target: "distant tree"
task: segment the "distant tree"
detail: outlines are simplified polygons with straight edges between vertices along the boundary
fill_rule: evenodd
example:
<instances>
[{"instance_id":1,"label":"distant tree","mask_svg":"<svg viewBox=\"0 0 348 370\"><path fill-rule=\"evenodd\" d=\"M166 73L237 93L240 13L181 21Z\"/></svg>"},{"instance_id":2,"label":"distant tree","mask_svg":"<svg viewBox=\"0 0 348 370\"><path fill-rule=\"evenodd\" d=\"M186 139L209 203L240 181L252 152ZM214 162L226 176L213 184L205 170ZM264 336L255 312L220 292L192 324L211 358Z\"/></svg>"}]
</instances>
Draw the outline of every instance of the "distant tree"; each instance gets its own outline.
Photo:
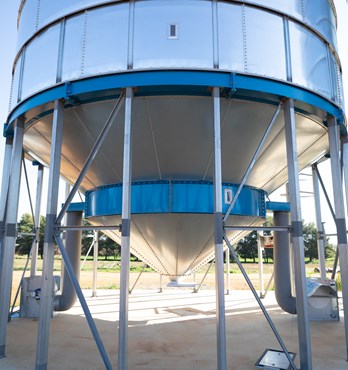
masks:
<instances>
[{"instance_id":1,"label":"distant tree","mask_svg":"<svg viewBox=\"0 0 348 370\"><path fill-rule=\"evenodd\" d=\"M257 232L253 231L243 238L238 242L236 247L236 251L239 256L244 259L244 263L248 259L252 259L254 263L256 262L257 252Z\"/></svg>"},{"instance_id":2,"label":"distant tree","mask_svg":"<svg viewBox=\"0 0 348 370\"><path fill-rule=\"evenodd\" d=\"M325 248L325 257L326 259L331 258L333 258L334 257L336 253L336 249L334 247L331 243L327 243L327 246Z\"/></svg>"},{"instance_id":3,"label":"distant tree","mask_svg":"<svg viewBox=\"0 0 348 370\"><path fill-rule=\"evenodd\" d=\"M309 258L311 263L314 259L318 259L318 250L317 239L318 233L317 235L317 230L313 222L307 224L303 222L303 235L304 241L305 257ZM327 238L326 241L325 254L325 258L329 258L335 256L335 250L333 246L329 242L329 238Z\"/></svg>"},{"instance_id":4,"label":"distant tree","mask_svg":"<svg viewBox=\"0 0 348 370\"><path fill-rule=\"evenodd\" d=\"M16 243L16 253L22 255L30 253L30 251L34 237L33 235L23 235L23 234L35 233L34 223L32 217L30 213L26 213L21 216L21 218L17 225L18 237ZM45 222L45 217L40 215L40 221L39 244L39 253L42 259L43 255L44 234Z\"/></svg>"},{"instance_id":5,"label":"distant tree","mask_svg":"<svg viewBox=\"0 0 348 370\"><path fill-rule=\"evenodd\" d=\"M116 260L119 255L121 251L121 249L120 245L103 233L100 237L99 242L100 254L104 256L106 261L109 257L113 256L114 260Z\"/></svg>"},{"instance_id":6,"label":"distant tree","mask_svg":"<svg viewBox=\"0 0 348 370\"><path fill-rule=\"evenodd\" d=\"M91 230L87 231L82 231L82 246L81 253L82 255L86 255L93 241L93 237L94 235L93 231L89 231ZM87 223L86 219L83 219L83 226L89 226L88 221Z\"/></svg>"},{"instance_id":7,"label":"distant tree","mask_svg":"<svg viewBox=\"0 0 348 370\"><path fill-rule=\"evenodd\" d=\"M119 244L113 240L103 233L99 233L99 250L98 255L103 256L106 261L109 257L113 256L115 261L118 256L119 256L121 248ZM94 232L92 231L83 231L82 236L82 255L86 255L93 242ZM84 220L84 225L88 225L88 221ZM92 255L93 251L89 254Z\"/></svg>"},{"instance_id":8,"label":"distant tree","mask_svg":"<svg viewBox=\"0 0 348 370\"><path fill-rule=\"evenodd\" d=\"M20 220L17 225L18 235L18 237L16 243L16 250L15 248L16 253L20 255L29 254L32 244L33 240L33 236L27 235L22 235L32 233L34 232L34 226L31 214L27 213L26 213L22 215Z\"/></svg>"},{"instance_id":9,"label":"distant tree","mask_svg":"<svg viewBox=\"0 0 348 370\"><path fill-rule=\"evenodd\" d=\"M265 263L270 263L270 261L273 261L273 248L264 248L263 253L263 258Z\"/></svg>"},{"instance_id":10,"label":"distant tree","mask_svg":"<svg viewBox=\"0 0 348 370\"><path fill-rule=\"evenodd\" d=\"M313 260L318 258L317 241L317 230L313 222L311 222L307 224L303 222L303 237L304 241L305 257L309 258L310 262L314 261Z\"/></svg>"}]
</instances>

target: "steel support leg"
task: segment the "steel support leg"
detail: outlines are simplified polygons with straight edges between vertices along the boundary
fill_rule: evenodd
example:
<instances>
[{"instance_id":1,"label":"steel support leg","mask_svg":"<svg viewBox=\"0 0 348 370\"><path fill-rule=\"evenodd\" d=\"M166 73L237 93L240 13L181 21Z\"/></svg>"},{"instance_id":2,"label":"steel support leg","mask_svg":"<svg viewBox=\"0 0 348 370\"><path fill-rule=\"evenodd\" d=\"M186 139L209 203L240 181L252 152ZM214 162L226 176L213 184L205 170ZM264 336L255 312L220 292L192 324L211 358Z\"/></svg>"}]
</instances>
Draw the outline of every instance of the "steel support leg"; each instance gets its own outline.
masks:
<instances>
[{"instance_id":1,"label":"steel support leg","mask_svg":"<svg viewBox=\"0 0 348 370\"><path fill-rule=\"evenodd\" d=\"M341 138L342 146L342 152L343 168L344 182L345 186L346 202L347 211L348 209L348 135L345 135L345 136Z\"/></svg>"},{"instance_id":2,"label":"steel support leg","mask_svg":"<svg viewBox=\"0 0 348 370\"><path fill-rule=\"evenodd\" d=\"M221 131L220 108L220 91L218 87L213 87L213 94L214 116L214 222L215 244L215 277L216 301L217 347L217 370L227 370L226 347L226 335L225 312L224 282L223 239L222 189L222 176L221 153Z\"/></svg>"},{"instance_id":3,"label":"steel support leg","mask_svg":"<svg viewBox=\"0 0 348 370\"><path fill-rule=\"evenodd\" d=\"M317 169L317 165L313 165L312 168L313 187L315 206L316 221L317 233L317 243L318 253L320 268L320 274L322 279L326 279L325 251L324 249L325 247L323 231L323 226L321 214L321 206L319 188L319 182Z\"/></svg>"},{"instance_id":4,"label":"steel support leg","mask_svg":"<svg viewBox=\"0 0 348 370\"><path fill-rule=\"evenodd\" d=\"M9 311L11 294L13 267L14 261L16 234L16 225L18 213L19 195L20 189L21 171L22 149L23 145L24 123L23 119L17 119L15 125L14 141L13 146L11 164L10 179L8 185L8 191L6 211L5 233L2 243L2 262L0 274L0 358L5 356L6 337L6 333Z\"/></svg>"},{"instance_id":5,"label":"steel support leg","mask_svg":"<svg viewBox=\"0 0 348 370\"><path fill-rule=\"evenodd\" d=\"M93 280L92 293L92 297L96 297L97 295L97 271L98 261L99 241L99 232L97 231L94 232L93 260Z\"/></svg>"},{"instance_id":6,"label":"steel support leg","mask_svg":"<svg viewBox=\"0 0 348 370\"><path fill-rule=\"evenodd\" d=\"M13 139L7 136L6 141L4 155L2 179L0 198L0 269L2 266L2 257L3 243L4 233L5 211L7 203L7 199L10 177L11 164L11 160L13 145ZM1 283L0 285L0 295L1 293Z\"/></svg>"},{"instance_id":7,"label":"steel support leg","mask_svg":"<svg viewBox=\"0 0 348 370\"><path fill-rule=\"evenodd\" d=\"M131 214L131 146L132 134L131 129L132 107L133 93L132 88L126 88L126 95L125 116L124 139L123 166L122 208L121 251L121 266L120 289L119 327L118 368L120 370L128 370L128 310L129 288L130 253L130 236Z\"/></svg>"},{"instance_id":8,"label":"steel support leg","mask_svg":"<svg viewBox=\"0 0 348 370\"><path fill-rule=\"evenodd\" d=\"M37 262L39 245L40 233L40 213L41 207L42 193L43 175L44 169L43 165L39 164L38 167L37 182L36 195L35 210L34 221L36 237L33 241L32 247L31 266L30 276L35 276L37 273Z\"/></svg>"},{"instance_id":9,"label":"steel support leg","mask_svg":"<svg viewBox=\"0 0 348 370\"><path fill-rule=\"evenodd\" d=\"M53 309L53 296L52 296L55 243L54 234L55 236L55 223L57 211L60 171L61 152L63 127L64 102L56 100L54 106L50 160L50 167L47 197L46 222L44 237L44 253L40 307L40 313L38 325L37 347L36 356L36 370L47 370L49 341L50 325Z\"/></svg>"},{"instance_id":10,"label":"steel support leg","mask_svg":"<svg viewBox=\"0 0 348 370\"><path fill-rule=\"evenodd\" d=\"M306 286L306 278L304 254L304 248L301 211L300 198L300 193L298 172L298 161L296 139L296 128L294 104L293 99L287 99L284 104L284 113L287 157L289 184L291 214L292 238L292 245L294 261L295 279L296 299L298 326L298 336L299 342L301 370L312 370L312 365L311 345Z\"/></svg>"},{"instance_id":11,"label":"steel support leg","mask_svg":"<svg viewBox=\"0 0 348 370\"><path fill-rule=\"evenodd\" d=\"M347 241L346 226L343 191L342 186L342 179L339 152L339 144L337 123L335 118L329 118L328 123L330 154L332 180L333 188L335 213L336 217L337 238L341 277L344 317L348 318L348 260ZM348 359L348 319L344 319L345 329L346 349L347 361Z\"/></svg>"},{"instance_id":12,"label":"steel support leg","mask_svg":"<svg viewBox=\"0 0 348 370\"><path fill-rule=\"evenodd\" d=\"M226 286L227 286L226 290L226 294L229 295L230 293L231 288L230 269L230 251L228 247L225 252L226 264Z\"/></svg>"},{"instance_id":13,"label":"steel support leg","mask_svg":"<svg viewBox=\"0 0 348 370\"><path fill-rule=\"evenodd\" d=\"M264 298L264 283L263 264L263 254L260 236L259 232L257 235L258 236L257 240L258 252L258 256L259 274L260 294L260 298Z\"/></svg>"},{"instance_id":14,"label":"steel support leg","mask_svg":"<svg viewBox=\"0 0 348 370\"><path fill-rule=\"evenodd\" d=\"M163 291L163 276L161 273L159 276L160 279L159 284L159 293L162 293Z\"/></svg>"}]
</instances>

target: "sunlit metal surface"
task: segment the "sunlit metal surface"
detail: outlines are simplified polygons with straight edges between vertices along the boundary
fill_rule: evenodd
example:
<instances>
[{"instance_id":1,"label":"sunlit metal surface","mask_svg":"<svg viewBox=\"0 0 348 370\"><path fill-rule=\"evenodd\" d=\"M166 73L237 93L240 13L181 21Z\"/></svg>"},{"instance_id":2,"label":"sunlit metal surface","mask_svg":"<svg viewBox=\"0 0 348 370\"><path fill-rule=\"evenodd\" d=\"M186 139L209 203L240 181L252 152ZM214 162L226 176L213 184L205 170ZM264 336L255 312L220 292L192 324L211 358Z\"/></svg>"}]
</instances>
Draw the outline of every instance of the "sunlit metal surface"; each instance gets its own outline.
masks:
<instances>
[{"instance_id":1,"label":"sunlit metal surface","mask_svg":"<svg viewBox=\"0 0 348 370\"><path fill-rule=\"evenodd\" d=\"M22 7L19 25L19 54L15 62L11 99L11 109L39 92L59 85L70 90L70 82L108 74L128 75L134 71L157 71L162 70L231 72L231 89L221 97L222 182L240 184L281 98L279 90L271 96L257 92L234 92L233 73L259 77L306 89L338 106L343 104L341 73L335 49L335 12L330 0L304 1L249 0L245 1L218 1L215 9L209 0L136 1L131 5L123 1L71 1L27 0ZM213 181L213 108L209 87L202 93L171 89L164 93L153 90L135 95L132 111L133 142L132 181ZM159 215L155 213L145 215L135 214L132 219L132 251L160 272L173 278L190 272L213 257L212 215L191 213ZM116 90L95 93L92 86L81 102L78 94L68 101L64 114L64 124L61 175L71 183L75 182L115 102ZM284 117L281 111L245 184L270 193L286 182L288 177L285 147ZM123 107L81 185L83 192L102 186L122 183L123 130L124 112ZM299 103L296 118L300 170L328 152L327 130L323 124L325 113L319 109L311 113ZM45 103L26 112L25 150L32 157L49 166L51 138L51 103ZM234 225L259 225L263 221L262 215L232 217ZM121 223L116 214L90 220L96 225ZM228 231L231 242L242 236L236 231ZM161 85L159 78L151 86Z\"/></svg>"},{"instance_id":2,"label":"sunlit metal surface","mask_svg":"<svg viewBox=\"0 0 348 370\"><path fill-rule=\"evenodd\" d=\"M226 1L217 3L216 19L213 18L211 1L197 0L160 1L156 0L136 1L132 14L128 2L102 1L99 7L92 7L83 12L73 13L73 10L99 4L94 1L56 2L53 7L51 1L28 0L23 8L19 31L19 43L29 40L21 50L14 69L15 77L12 89L11 108L19 101L60 81L69 81L94 75L132 70L161 69L218 69L250 74L291 82L314 91L339 104L343 104L340 63L332 48L335 48L335 19L329 0L319 0L315 2L304 1L302 6L298 0L282 2L269 0L265 3L260 1ZM291 77L286 74L286 59L291 61L292 70ZM289 22L289 40L284 35L285 29L284 22ZM175 27L176 37L169 36L169 27ZM296 17L284 21L283 12ZM25 63L21 67L21 58L24 54ZM16 81L22 75L23 84ZM55 23L48 23L54 19L61 19ZM216 59L214 63L214 50L216 50ZM62 19L64 13L69 15Z\"/></svg>"}]
</instances>

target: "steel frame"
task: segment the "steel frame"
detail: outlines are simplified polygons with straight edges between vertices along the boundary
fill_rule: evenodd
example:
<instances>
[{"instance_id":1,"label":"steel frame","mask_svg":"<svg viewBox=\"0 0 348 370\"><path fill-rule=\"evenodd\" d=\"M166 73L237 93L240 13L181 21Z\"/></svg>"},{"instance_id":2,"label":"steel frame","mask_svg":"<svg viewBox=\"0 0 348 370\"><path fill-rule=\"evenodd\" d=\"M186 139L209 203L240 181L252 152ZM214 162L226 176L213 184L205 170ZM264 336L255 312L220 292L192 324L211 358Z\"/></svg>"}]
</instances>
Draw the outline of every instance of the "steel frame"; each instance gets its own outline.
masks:
<instances>
[{"instance_id":1,"label":"steel frame","mask_svg":"<svg viewBox=\"0 0 348 370\"><path fill-rule=\"evenodd\" d=\"M244 174L241 182L236 193L235 194L230 205L229 206L227 211L225 215L224 214L223 222L225 223L231 212L235 204L242 189L246 183L247 180L250 173L254 166L259 155L268 136L272 128L278 117L282 107L283 103L284 102L280 102L262 138L245 173Z\"/></svg>"},{"instance_id":2,"label":"steel frame","mask_svg":"<svg viewBox=\"0 0 348 370\"><path fill-rule=\"evenodd\" d=\"M304 250L301 209L299 180L298 159L296 139L296 120L294 106L294 102L291 98L284 102L284 114L287 158L288 169L290 206L291 212L291 225L292 227L291 238L294 263L297 317L298 327L298 335L300 354L300 366L301 370L312 370L312 360L308 308L306 286L306 278L304 254Z\"/></svg>"},{"instance_id":3,"label":"steel frame","mask_svg":"<svg viewBox=\"0 0 348 370\"><path fill-rule=\"evenodd\" d=\"M54 235L55 242L58 246L62 256L65 266L69 276L74 287L87 321L103 361L104 365L107 370L113 370L112 366L98 331L88 307L88 306L75 274L73 267L67 254L62 240L57 232Z\"/></svg>"},{"instance_id":4,"label":"steel frame","mask_svg":"<svg viewBox=\"0 0 348 370\"><path fill-rule=\"evenodd\" d=\"M53 311L53 299L52 295L53 279L53 270L55 246L54 234L55 232L55 223L57 211L59 186L61 152L63 132L63 125L64 105L64 101L55 101L52 126L52 134L50 160L50 170L47 197L46 220L46 224L44 236L44 247L42 277L43 275L42 283L40 313L39 317L36 354L36 370L42 370L47 369L48 363L48 352L50 329L50 324Z\"/></svg>"},{"instance_id":5,"label":"steel frame","mask_svg":"<svg viewBox=\"0 0 348 370\"><path fill-rule=\"evenodd\" d=\"M225 223L253 167L267 137L282 107L284 110L286 145L290 198L292 221L291 229L295 269L295 285L296 289L298 321L298 334L300 353L301 370L308 370L312 369L312 362L307 301L306 286L306 280L304 260L304 252L301 211L299 182L298 173L298 161L296 141L296 125L294 103L293 99L287 99L280 103L245 173L237 192L234 197L223 219L224 224ZM244 230L269 230L274 228L243 227L223 226L223 230L231 230L235 229ZM249 287L253 292L262 309L262 303L250 281ZM278 339L278 337L273 324L266 312L265 316ZM224 238L235 258L237 257L225 234ZM249 277L243 273L248 283ZM289 356L288 358L291 364L293 363ZM281 228L288 231L290 228ZM240 268L243 270L242 264Z\"/></svg>"},{"instance_id":6,"label":"steel frame","mask_svg":"<svg viewBox=\"0 0 348 370\"><path fill-rule=\"evenodd\" d=\"M5 356L6 344L6 335L11 293L12 277L15 250L16 232L16 225L18 212L21 172L22 151L24 131L24 120L21 118L16 120L12 153L11 158L11 166L8 172L9 176L9 180L6 193L6 184L3 182L5 193L3 199L4 203L3 207L3 219L5 228L3 238L1 242L2 255L1 260L0 283L0 358ZM5 160L7 153L5 153Z\"/></svg>"},{"instance_id":7,"label":"steel frame","mask_svg":"<svg viewBox=\"0 0 348 370\"><path fill-rule=\"evenodd\" d=\"M230 293L231 287L230 270L230 251L228 247L225 251L226 270L226 295L229 295Z\"/></svg>"},{"instance_id":8,"label":"steel frame","mask_svg":"<svg viewBox=\"0 0 348 370\"><path fill-rule=\"evenodd\" d=\"M220 90L217 86L213 88L214 136L214 223L215 245L215 268L216 312L217 338L217 370L227 370L226 345L226 332L225 313L224 280L224 258L223 235L222 190L222 172L221 149L221 129L220 106Z\"/></svg>"},{"instance_id":9,"label":"steel frame","mask_svg":"<svg viewBox=\"0 0 348 370\"><path fill-rule=\"evenodd\" d=\"M147 263L144 263L144 264L134 283L132 287L129 290L129 294L133 294L132 293L136 285L144 271L147 266L148 266Z\"/></svg>"},{"instance_id":10,"label":"steel frame","mask_svg":"<svg viewBox=\"0 0 348 370\"><path fill-rule=\"evenodd\" d=\"M64 103L61 101L55 101L54 107L51 154L50 165L51 169L49 179L44 251L43 280L38 333L37 340L36 370L43 370L47 369L48 363L48 345L50 322L53 311L53 299L52 295L53 277L54 245L57 244L61 252L65 266L76 291L90 328L106 368L111 370L112 366L98 332L74 272L68 256L66 254L62 240L59 235L62 230L101 229L105 230L105 227L90 227L59 226L89 167L102 144L120 109L124 99L122 93L115 105L96 142L87 159L85 164L64 205L58 216L56 215L58 202L58 192L60 168L60 161L62 142L62 132L64 109ZM119 228L119 226L106 228L108 229Z\"/></svg>"},{"instance_id":11,"label":"steel frame","mask_svg":"<svg viewBox=\"0 0 348 370\"><path fill-rule=\"evenodd\" d=\"M98 262L99 242L99 233L97 229L95 232L94 230L93 247L93 273L92 292L92 297L96 297L97 295L97 272Z\"/></svg>"},{"instance_id":12,"label":"steel frame","mask_svg":"<svg viewBox=\"0 0 348 370\"><path fill-rule=\"evenodd\" d=\"M132 141L132 110L133 92L132 88L127 88L126 91L125 114L124 133L123 166L122 206L121 246L121 267L120 286L119 323L118 370L124 370L128 369L128 311L129 289L130 255L130 237L131 215L131 163Z\"/></svg>"},{"instance_id":13,"label":"steel frame","mask_svg":"<svg viewBox=\"0 0 348 370\"><path fill-rule=\"evenodd\" d=\"M257 233L257 239L258 257L259 276L259 281L260 287L259 291L261 292L259 294L260 298L264 298L264 285L263 266L263 249L261 243L260 235L261 234Z\"/></svg>"},{"instance_id":14,"label":"steel frame","mask_svg":"<svg viewBox=\"0 0 348 370\"><path fill-rule=\"evenodd\" d=\"M284 352L293 370L298 370L284 343L281 338L266 309L256 291L251 281L242 264L239 260L238 256L232 246L225 234L224 239L226 244L231 252L247 283L264 315L270 326L277 340Z\"/></svg>"},{"instance_id":15,"label":"steel frame","mask_svg":"<svg viewBox=\"0 0 348 370\"><path fill-rule=\"evenodd\" d=\"M195 286L193 290L193 293L198 293L198 292L203 284L207 275L209 272L215 260L214 258L209 264L207 269L200 283Z\"/></svg>"},{"instance_id":16,"label":"steel frame","mask_svg":"<svg viewBox=\"0 0 348 370\"><path fill-rule=\"evenodd\" d=\"M39 246L40 222L40 215L42 195L43 180L44 172L44 168L42 164L38 164L37 184L36 191L35 213L34 214L35 238L32 245L31 260L31 265L30 276L35 276L37 272L37 262Z\"/></svg>"},{"instance_id":17,"label":"steel frame","mask_svg":"<svg viewBox=\"0 0 348 370\"><path fill-rule=\"evenodd\" d=\"M39 235L40 227L39 229L41 200L42 190L43 170L43 166L40 164L38 164L38 173L36 193L35 216L33 210L29 184L24 158L22 158L23 167L25 175L26 183L28 194L32 215L34 225L35 233L18 233L18 235L24 235L33 236L33 240L21 277L19 284L17 288L13 302L8 317L8 321L11 321L12 315L14 311L20 291L26 272L28 268L29 262L31 262L31 267L30 276L35 276L36 272L37 258L39 242Z\"/></svg>"},{"instance_id":18,"label":"steel frame","mask_svg":"<svg viewBox=\"0 0 348 370\"><path fill-rule=\"evenodd\" d=\"M321 206L319 188L318 169L315 163L312 167L312 171L313 189L315 205L316 224L317 230L317 244L319 260L320 268L320 275L322 279L326 278L325 250L324 239L323 226L321 214Z\"/></svg>"},{"instance_id":19,"label":"steel frame","mask_svg":"<svg viewBox=\"0 0 348 370\"><path fill-rule=\"evenodd\" d=\"M65 264L78 296L106 368L113 369L108 357L64 248L60 234L61 230L77 230L82 228L71 226L61 226L60 224L71 202L121 107L121 103L125 100L125 118L123 172L121 267L118 370L128 369L128 316L131 204L131 193L132 111L133 89L128 86L125 99L122 93L110 115L60 213L57 215L59 173L64 107L64 101L55 100L54 107L51 154L45 236L45 245L41 307L37 340L36 370L47 370L49 329L52 312L53 260L55 243L59 247ZM284 109L292 220L291 231L295 262L295 270L299 339L301 370L311 370L311 350L305 286L305 277L301 212L299 190L294 102L290 98L279 104L235 195L226 214L222 215L222 189L220 111L220 89L214 86L212 95L214 116L214 215L215 237L216 286L217 356L218 370L227 370L226 349L226 327L225 318L223 244L224 239L240 268L285 353L289 355L257 294L225 234L225 230L268 230L276 228L238 227L224 225L249 175L267 137L282 108ZM5 355L6 328L9 303L10 269L14 254L11 254L15 241L15 227L18 208L20 175L20 164L22 153L24 120L18 118L15 125L15 139L13 144L11 165L6 167L9 180L3 179L0 207L0 224L5 221L6 227L1 246L1 261L2 265L0 285L0 358ZM328 120L333 181L335 190L335 199L336 221L338 232L342 279L348 279L347 252L347 242L341 182L341 170L339 165L337 123L335 117ZM348 318L348 287L345 283L343 287L344 309ZM82 230L91 230L120 229L120 225L104 227L83 227ZM348 321L345 326L346 340L348 339ZM7 166L9 157L7 149L5 156ZM290 366L297 369L289 356ZM280 228L288 232L290 228Z\"/></svg>"},{"instance_id":20,"label":"steel frame","mask_svg":"<svg viewBox=\"0 0 348 370\"><path fill-rule=\"evenodd\" d=\"M336 217L337 238L338 246L337 246L340 265L340 269L342 285L342 292L344 316L348 318L348 253L347 248L348 248L345 213L342 183L342 177L339 150L339 136L336 119L333 117L328 118L328 127L330 151L331 172L333 189L335 213ZM344 326L345 328L346 349L347 361L348 359L348 320L345 320Z\"/></svg>"},{"instance_id":21,"label":"steel frame","mask_svg":"<svg viewBox=\"0 0 348 370\"><path fill-rule=\"evenodd\" d=\"M1 267L2 253L2 248L4 233L5 214L7 202L7 197L10 178L11 168L11 158L13 147L13 137L7 137L6 140L4 155L3 169L1 189L0 198L0 265Z\"/></svg>"}]
</instances>

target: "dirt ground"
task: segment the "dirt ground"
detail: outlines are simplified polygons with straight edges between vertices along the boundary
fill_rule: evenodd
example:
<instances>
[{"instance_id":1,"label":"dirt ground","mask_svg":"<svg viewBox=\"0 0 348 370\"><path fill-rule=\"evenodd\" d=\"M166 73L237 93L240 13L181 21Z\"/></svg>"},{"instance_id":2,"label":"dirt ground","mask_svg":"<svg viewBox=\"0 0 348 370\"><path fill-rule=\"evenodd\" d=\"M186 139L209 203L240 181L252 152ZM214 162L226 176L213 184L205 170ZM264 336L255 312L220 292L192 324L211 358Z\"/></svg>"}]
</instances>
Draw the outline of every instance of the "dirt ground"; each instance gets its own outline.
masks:
<instances>
[{"instance_id":1,"label":"dirt ground","mask_svg":"<svg viewBox=\"0 0 348 370\"><path fill-rule=\"evenodd\" d=\"M120 272L108 272L98 271L97 278L97 289L119 289L120 277ZM160 286L160 276L158 273L150 272L144 272L140 277L136 285L136 289L149 289L158 290ZM230 289L235 290L245 290L249 288L242 274L238 273L230 273ZM80 286L84 289L92 289L93 277L92 271L81 271L80 280ZM214 289L215 281L215 275L213 271L207 274L201 289ZM13 301L22 275L22 271L13 271L12 300ZM204 272L200 273L196 273L195 278L192 276L185 277L184 283L193 282L200 283L204 276ZM249 276L256 289L259 289L259 275L256 273L251 273ZM130 288L132 288L139 274L138 272L130 272ZM264 284L266 287L272 274L264 274ZM169 279L165 275L162 280L162 285L164 289L169 281ZM17 305L20 304L18 300Z\"/></svg>"}]
</instances>

